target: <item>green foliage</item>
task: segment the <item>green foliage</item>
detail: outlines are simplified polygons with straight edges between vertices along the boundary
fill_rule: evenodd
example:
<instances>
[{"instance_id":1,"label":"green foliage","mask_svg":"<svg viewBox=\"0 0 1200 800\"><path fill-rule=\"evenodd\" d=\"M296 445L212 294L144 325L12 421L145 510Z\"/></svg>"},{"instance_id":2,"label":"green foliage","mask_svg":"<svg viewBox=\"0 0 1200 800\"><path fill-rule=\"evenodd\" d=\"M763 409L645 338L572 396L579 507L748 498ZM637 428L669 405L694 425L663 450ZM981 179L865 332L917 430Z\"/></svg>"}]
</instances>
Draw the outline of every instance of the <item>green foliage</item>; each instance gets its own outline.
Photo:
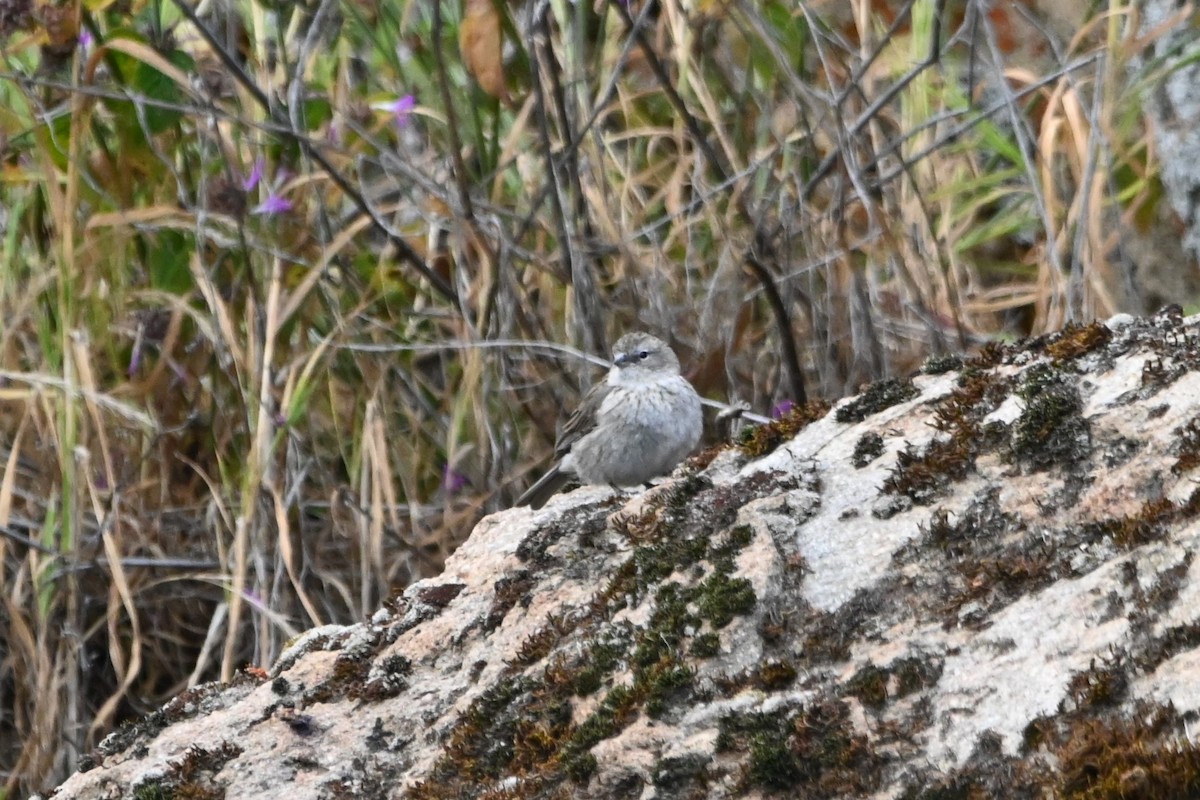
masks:
<instances>
[{"instance_id":1,"label":"green foliage","mask_svg":"<svg viewBox=\"0 0 1200 800\"><path fill-rule=\"evenodd\" d=\"M113 52L108 62L115 71L114 80L139 101L109 100L104 104L114 118L118 142L125 144L136 142L150 143L145 135L155 136L172 129L185 118L180 108L186 99L183 89L169 76L151 64L120 52ZM173 50L165 55L166 60L185 74L195 70L195 61L183 51ZM113 31L112 36L146 44L132 31Z\"/></svg>"},{"instance_id":2,"label":"green foliage","mask_svg":"<svg viewBox=\"0 0 1200 800\"><path fill-rule=\"evenodd\" d=\"M192 239L185 233L173 230L163 230L149 240L148 264L149 268L149 282L152 287L168 293L183 295L190 291L194 286L189 267L189 263L192 253Z\"/></svg>"}]
</instances>

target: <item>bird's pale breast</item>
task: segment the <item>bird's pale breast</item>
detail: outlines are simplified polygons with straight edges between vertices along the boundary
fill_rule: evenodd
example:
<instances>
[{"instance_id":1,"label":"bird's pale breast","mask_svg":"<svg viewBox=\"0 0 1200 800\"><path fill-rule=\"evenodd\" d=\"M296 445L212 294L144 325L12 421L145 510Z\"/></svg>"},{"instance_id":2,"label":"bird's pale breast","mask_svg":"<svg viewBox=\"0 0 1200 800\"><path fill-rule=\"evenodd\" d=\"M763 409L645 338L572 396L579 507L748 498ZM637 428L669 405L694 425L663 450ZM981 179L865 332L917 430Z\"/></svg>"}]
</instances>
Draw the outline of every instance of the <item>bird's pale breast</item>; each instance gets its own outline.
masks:
<instances>
[{"instance_id":1,"label":"bird's pale breast","mask_svg":"<svg viewBox=\"0 0 1200 800\"><path fill-rule=\"evenodd\" d=\"M613 386L599 409L596 428L573 445L571 452L571 467L585 483L633 486L669 472L698 444L702 430L702 417L699 399L691 385L682 376L673 376L668 379L629 386Z\"/></svg>"}]
</instances>

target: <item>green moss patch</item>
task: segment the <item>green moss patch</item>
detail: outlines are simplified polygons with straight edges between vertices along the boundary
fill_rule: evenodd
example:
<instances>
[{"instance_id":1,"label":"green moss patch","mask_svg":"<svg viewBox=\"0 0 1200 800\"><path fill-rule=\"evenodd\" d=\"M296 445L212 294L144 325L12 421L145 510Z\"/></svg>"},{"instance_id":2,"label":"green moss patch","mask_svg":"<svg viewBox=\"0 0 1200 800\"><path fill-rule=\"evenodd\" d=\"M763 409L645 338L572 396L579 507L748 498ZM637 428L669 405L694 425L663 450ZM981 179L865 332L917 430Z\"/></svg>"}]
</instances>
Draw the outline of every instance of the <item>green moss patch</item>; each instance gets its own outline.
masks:
<instances>
[{"instance_id":1,"label":"green moss patch","mask_svg":"<svg viewBox=\"0 0 1200 800\"><path fill-rule=\"evenodd\" d=\"M1012 459L1024 469L1040 470L1056 466L1070 466L1083 460L1090 452L1090 432L1087 420L1082 416L1083 404L1073 376L1068 376L1048 364L1037 364L1024 373L1016 391L1024 402L1024 409L1012 427L1011 437Z\"/></svg>"},{"instance_id":2,"label":"green moss patch","mask_svg":"<svg viewBox=\"0 0 1200 800\"><path fill-rule=\"evenodd\" d=\"M779 419L767 424L748 428L742 431L737 444L748 457L756 458L771 452L779 446L792 438L811 423L824 417L828 412L830 407L828 403L818 400L813 400L802 406L794 407Z\"/></svg>"},{"instance_id":3,"label":"green moss patch","mask_svg":"<svg viewBox=\"0 0 1200 800\"><path fill-rule=\"evenodd\" d=\"M749 581L736 575L737 557L754 538L750 528L725 529L739 505L728 489L693 475L652 496L637 514L613 516L613 529L634 544L632 555L608 577L589 605L568 614L553 614L519 646L500 684L480 697L455 725L431 777L408 794L423 800L476 796L507 776L521 779L505 796L538 797L554 792L570 794L569 782L585 783L599 766L591 750L599 742L617 735L640 716L667 717L696 702L695 672L684 656L716 655L720 648L716 630L754 609L757 599ZM497 598L488 620L498 620L537 588L534 569L497 581ZM568 530L541 531L526 553L528 563L540 563L551 538L572 535ZM644 627L616 621L621 610L646 602L652 609ZM582 721L574 718L576 697L599 698L593 710ZM766 474L751 491L776 491L778 479ZM596 513L581 523L594 530Z\"/></svg>"},{"instance_id":4,"label":"green moss patch","mask_svg":"<svg viewBox=\"0 0 1200 800\"><path fill-rule=\"evenodd\" d=\"M957 388L934 406L935 427L941 435L920 449L910 444L898 454L896 465L883 484L882 492L907 496L918 505L929 504L952 483L961 480L974 471L977 458L995 437L985 434L980 421L996 407L1002 398L1006 384L995 376L968 368L960 375Z\"/></svg>"},{"instance_id":5,"label":"green moss patch","mask_svg":"<svg viewBox=\"0 0 1200 800\"><path fill-rule=\"evenodd\" d=\"M884 443L882 438L878 433L870 432L860 437L856 443L854 451L851 457L851 462L855 467L861 469L884 453Z\"/></svg>"},{"instance_id":6,"label":"green moss patch","mask_svg":"<svg viewBox=\"0 0 1200 800\"><path fill-rule=\"evenodd\" d=\"M745 753L747 760L740 791L755 788L790 792L793 796L813 798L832 798L867 793L879 787L882 760L870 747L865 737L854 731L846 704L836 700L824 700L796 709L729 715L720 720L717 748L719 752Z\"/></svg>"},{"instance_id":7,"label":"green moss patch","mask_svg":"<svg viewBox=\"0 0 1200 800\"><path fill-rule=\"evenodd\" d=\"M912 399L918 395L919 391L910 380L903 380L892 378L874 382L857 396L839 407L835 413L835 419L841 423L855 423L886 409Z\"/></svg>"}]
</instances>

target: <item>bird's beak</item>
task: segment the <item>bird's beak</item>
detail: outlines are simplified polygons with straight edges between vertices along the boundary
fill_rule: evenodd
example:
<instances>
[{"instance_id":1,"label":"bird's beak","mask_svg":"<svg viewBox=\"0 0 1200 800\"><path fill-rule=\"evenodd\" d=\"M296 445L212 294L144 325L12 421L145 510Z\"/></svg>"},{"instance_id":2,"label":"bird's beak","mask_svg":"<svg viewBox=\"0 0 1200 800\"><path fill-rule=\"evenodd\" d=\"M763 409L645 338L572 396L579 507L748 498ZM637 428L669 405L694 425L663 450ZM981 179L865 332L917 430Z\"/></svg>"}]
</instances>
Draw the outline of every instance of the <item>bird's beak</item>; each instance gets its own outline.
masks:
<instances>
[{"instance_id":1,"label":"bird's beak","mask_svg":"<svg viewBox=\"0 0 1200 800\"><path fill-rule=\"evenodd\" d=\"M617 367L623 367L629 364L633 359L632 353L617 353L613 363Z\"/></svg>"}]
</instances>

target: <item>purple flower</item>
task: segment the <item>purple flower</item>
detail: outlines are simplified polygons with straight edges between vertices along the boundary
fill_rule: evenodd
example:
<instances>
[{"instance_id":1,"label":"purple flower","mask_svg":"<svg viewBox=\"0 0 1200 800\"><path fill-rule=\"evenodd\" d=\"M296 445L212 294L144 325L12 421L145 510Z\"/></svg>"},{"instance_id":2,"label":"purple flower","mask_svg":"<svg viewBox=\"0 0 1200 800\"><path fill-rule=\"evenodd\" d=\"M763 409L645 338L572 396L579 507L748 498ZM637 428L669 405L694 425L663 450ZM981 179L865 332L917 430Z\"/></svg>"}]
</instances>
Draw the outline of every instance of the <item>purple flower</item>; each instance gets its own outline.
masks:
<instances>
[{"instance_id":1,"label":"purple flower","mask_svg":"<svg viewBox=\"0 0 1200 800\"><path fill-rule=\"evenodd\" d=\"M94 38L91 32L86 29L82 29L77 38L78 45L85 53L89 51L94 43Z\"/></svg>"},{"instance_id":2,"label":"purple flower","mask_svg":"<svg viewBox=\"0 0 1200 800\"><path fill-rule=\"evenodd\" d=\"M443 489L446 495L450 496L456 494L468 485L469 481L467 477L453 469L448 463L443 470Z\"/></svg>"},{"instance_id":3,"label":"purple flower","mask_svg":"<svg viewBox=\"0 0 1200 800\"><path fill-rule=\"evenodd\" d=\"M771 412L771 418L777 420L782 418L796 407L794 402L789 399L785 399L774 406Z\"/></svg>"},{"instance_id":4,"label":"purple flower","mask_svg":"<svg viewBox=\"0 0 1200 800\"><path fill-rule=\"evenodd\" d=\"M251 213L257 215L277 215L292 210L294 204L289 200L284 198L272 191L264 201L252 209Z\"/></svg>"},{"instance_id":5,"label":"purple flower","mask_svg":"<svg viewBox=\"0 0 1200 800\"><path fill-rule=\"evenodd\" d=\"M292 210L293 203L279 194L278 190L286 181L288 174L285 170L281 170L268 185L268 197L251 210L252 215L277 215ZM254 190L263 180L264 170L263 159L259 157L256 161L251 173L242 184L243 189L247 192Z\"/></svg>"},{"instance_id":6,"label":"purple flower","mask_svg":"<svg viewBox=\"0 0 1200 800\"><path fill-rule=\"evenodd\" d=\"M398 127L404 127L410 122L409 118L416 105L415 95L407 94L392 101L374 104L371 107L377 110L386 111L393 116L395 123Z\"/></svg>"},{"instance_id":7,"label":"purple flower","mask_svg":"<svg viewBox=\"0 0 1200 800\"><path fill-rule=\"evenodd\" d=\"M132 377L137 372L141 362L142 356L142 341L140 335L136 341L130 357L130 362L127 371L127 375Z\"/></svg>"},{"instance_id":8,"label":"purple flower","mask_svg":"<svg viewBox=\"0 0 1200 800\"><path fill-rule=\"evenodd\" d=\"M336 119L329 124L326 133L326 140L330 145L339 146L343 145L344 133L342 124Z\"/></svg>"},{"instance_id":9,"label":"purple flower","mask_svg":"<svg viewBox=\"0 0 1200 800\"><path fill-rule=\"evenodd\" d=\"M261 157L256 160L250 176L246 178L242 185L243 190L248 192L255 188L262 178L263 172L263 160Z\"/></svg>"}]
</instances>

